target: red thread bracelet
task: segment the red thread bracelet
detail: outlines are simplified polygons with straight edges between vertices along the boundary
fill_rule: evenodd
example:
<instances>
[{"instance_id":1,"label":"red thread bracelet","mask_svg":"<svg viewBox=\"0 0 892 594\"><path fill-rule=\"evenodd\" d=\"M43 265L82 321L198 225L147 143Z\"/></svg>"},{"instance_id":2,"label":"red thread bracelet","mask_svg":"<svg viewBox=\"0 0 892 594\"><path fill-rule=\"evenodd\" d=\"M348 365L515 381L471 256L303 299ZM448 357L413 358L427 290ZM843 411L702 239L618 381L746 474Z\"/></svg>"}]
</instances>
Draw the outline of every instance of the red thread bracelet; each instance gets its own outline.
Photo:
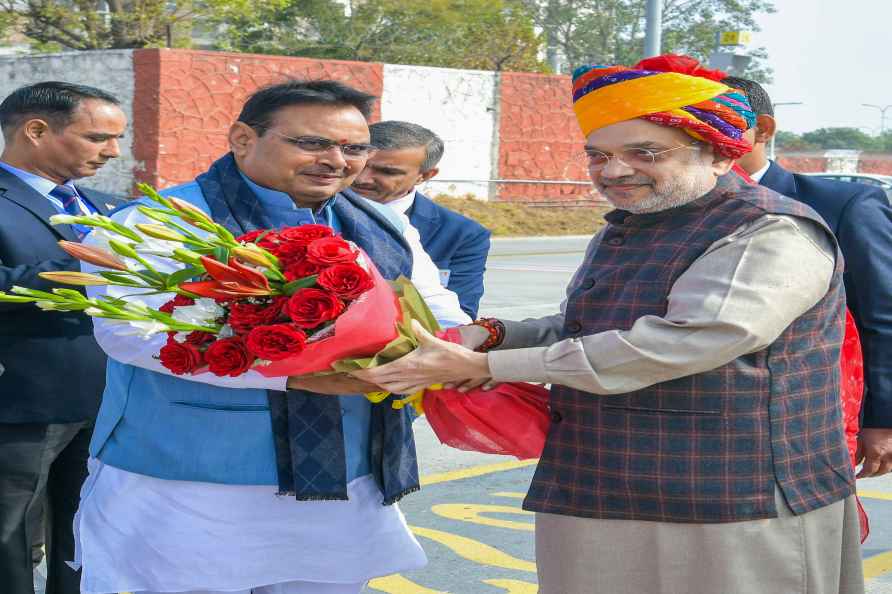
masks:
<instances>
[{"instance_id":1,"label":"red thread bracelet","mask_svg":"<svg viewBox=\"0 0 892 594\"><path fill-rule=\"evenodd\" d=\"M481 318L472 323L481 327L489 332L489 337L480 345L474 350L477 352L485 352L501 344L504 339L505 329L504 325L500 320L493 318Z\"/></svg>"}]
</instances>

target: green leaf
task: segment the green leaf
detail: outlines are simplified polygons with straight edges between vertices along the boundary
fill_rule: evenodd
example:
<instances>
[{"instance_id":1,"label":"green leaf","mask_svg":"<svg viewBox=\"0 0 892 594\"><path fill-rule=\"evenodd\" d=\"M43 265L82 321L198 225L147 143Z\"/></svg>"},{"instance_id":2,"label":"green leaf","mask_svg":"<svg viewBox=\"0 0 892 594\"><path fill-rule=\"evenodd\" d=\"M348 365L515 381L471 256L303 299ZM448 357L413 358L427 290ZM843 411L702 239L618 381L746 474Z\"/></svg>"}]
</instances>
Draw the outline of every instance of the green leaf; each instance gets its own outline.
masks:
<instances>
[{"instance_id":1,"label":"green leaf","mask_svg":"<svg viewBox=\"0 0 892 594\"><path fill-rule=\"evenodd\" d=\"M230 256L230 252L228 248L220 246L213 248L213 257L220 262L225 264L229 263Z\"/></svg>"},{"instance_id":2,"label":"green leaf","mask_svg":"<svg viewBox=\"0 0 892 594\"><path fill-rule=\"evenodd\" d=\"M311 276L305 277L288 283L283 286L282 290L284 294L289 296L294 294L297 290L314 286L319 275L313 275Z\"/></svg>"},{"instance_id":3,"label":"green leaf","mask_svg":"<svg viewBox=\"0 0 892 594\"><path fill-rule=\"evenodd\" d=\"M132 276L124 272L110 271L99 271L98 274L104 278L121 285L138 287L145 286L140 283Z\"/></svg>"},{"instance_id":4,"label":"green leaf","mask_svg":"<svg viewBox=\"0 0 892 594\"><path fill-rule=\"evenodd\" d=\"M200 275L204 272L203 269L192 267L188 267L168 275L165 281L166 286L173 289L183 282L190 280Z\"/></svg>"}]
</instances>

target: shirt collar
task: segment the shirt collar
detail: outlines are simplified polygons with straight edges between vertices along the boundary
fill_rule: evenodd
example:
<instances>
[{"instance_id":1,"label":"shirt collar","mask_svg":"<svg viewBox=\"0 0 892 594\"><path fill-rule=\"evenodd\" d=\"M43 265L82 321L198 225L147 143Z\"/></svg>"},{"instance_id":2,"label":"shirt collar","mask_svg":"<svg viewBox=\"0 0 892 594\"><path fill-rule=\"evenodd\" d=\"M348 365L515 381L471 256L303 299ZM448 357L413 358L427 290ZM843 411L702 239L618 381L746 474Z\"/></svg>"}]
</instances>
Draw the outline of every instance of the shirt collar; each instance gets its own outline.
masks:
<instances>
[{"instance_id":1,"label":"shirt collar","mask_svg":"<svg viewBox=\"0 0 892 594\"><path fill-rule=\"evenodd\" d=\"M18 168L4 162L0 161L0 167L1 167L17 177L37 192L46 197L50 197L50 192L57 186L56 182L30 172ZM73 187L73 182L69 180L64 184Z\"/></svg>"},{"instance_id":2,"label":"shirt collar","mask_svg":"<svg viewBox=\"0 0 892 594\"><path fill-rule=\"evenodd\" d=\"M283 209L288 209L300 212L305 215L310 219L316 221L318 214L327 213L328 207L332 204L334 197L330 198L320 205L314 212L313 209L298 207L287 193L261 186L252 180L239 169L239 174L259 200L262 205L270 210Z\"/></svg>"},{"instance_id":3,"label":"shirt collar","mask_svg":"<svg viewBox=\"0 0 892 594\"><path fill-rule=\"evenodd\" d=\"M758 184L761 180L770 167L772 162L769 160L767 160L766 164L761 168L757 171L751 174L750 173L750 178Z\"/></svg>"},{"instance_id":4,"label":"shirt collar","mask_svg":"<svg viewBox=\"0 0 892 594\"><path fill-rule=\"evenodd\" d=\"M414 204L416 193L414 188L405 196L388 202L387 205L396 211L405 214Z\"/></svg>"}]
</instances>

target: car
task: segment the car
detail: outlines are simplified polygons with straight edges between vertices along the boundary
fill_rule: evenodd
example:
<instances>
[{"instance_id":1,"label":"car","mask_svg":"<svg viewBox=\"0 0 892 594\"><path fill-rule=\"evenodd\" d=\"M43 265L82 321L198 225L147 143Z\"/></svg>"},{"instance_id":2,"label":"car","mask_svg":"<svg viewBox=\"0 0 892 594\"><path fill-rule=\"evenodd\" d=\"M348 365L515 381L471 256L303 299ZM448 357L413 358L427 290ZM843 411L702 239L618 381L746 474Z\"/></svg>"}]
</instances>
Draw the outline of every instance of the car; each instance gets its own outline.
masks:
<instances>
[{"instance_id":1,"label":"car","mask_svg":"<svg viewBox=\"0 0 892 594\"><path fill-rule=\"evenodd\" d=\"M886 175L858 173L841 173L825 172L823 173L806 173L809 175L836 181L859 183L879 187L885 192L892 204L892 176Z\"/></svg>"}]
</instances>

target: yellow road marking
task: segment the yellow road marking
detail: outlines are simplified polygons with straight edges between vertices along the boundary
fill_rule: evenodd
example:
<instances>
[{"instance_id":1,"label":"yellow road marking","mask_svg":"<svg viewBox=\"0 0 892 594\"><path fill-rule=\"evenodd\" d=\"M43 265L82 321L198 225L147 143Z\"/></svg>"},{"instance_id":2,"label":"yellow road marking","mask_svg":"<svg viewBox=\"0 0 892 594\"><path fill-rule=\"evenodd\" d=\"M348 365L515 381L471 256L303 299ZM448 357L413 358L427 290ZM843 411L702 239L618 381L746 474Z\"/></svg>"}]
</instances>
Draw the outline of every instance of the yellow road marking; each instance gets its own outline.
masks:
<instances>
[{"instance_id":1,"label":"yellow road marking","mask_svg":"<svg viewBox=\"0 0 892 594\"><path fill-rule=\"evenodd\" d=\"M892 551L889 551L873 556L863 561L863 571L865 580L875 578L892 571Z\"/></svg>"},{"instance_id":2,"label":"yellow road marking","mask_svg":"<svg viewBox=\"0 0 892 594\"><path fill-rule=\"evenodd\" d=\"M431 507L432 512L445 518L489 526L534 532L534 527L533 523L485 517L481 514L489 513L518 514L532 516L532 512L509 506L478 504L438 504Z\"/></svg>"},{"instance_id":3,"label":"yellow road marking","mask_svg":"<svg viewBox=\"0 0 892 594\"><path fill-rule=\"evenodd\" d=\"M864 498L876 499L885 500L892 500L892 493L888 493L880 491L865 490L863 491L859 489L857 492L857 496Z\"/></svg>"},{"instance_id":4,"label":"yellow road marking","mask_svg":"<svg viewBox=\"0 0 892 594\"><path fill-rule=\"evenodd\" d=\"M538 463L537 459L531 460L511 461L465 468L453 471L432 474L421 477L421 485L426 486L439 483L452 481L475 477L498 472L531 466Z\"/></svg>"},{"instance_id":5,"label":"yellow road marking","mask_svg":"<svg viewBox=\"0 0 892 594\"><path fill-rule=\"evenodd\" d=\"M413 533L435 541L445 546L461 557L474 563L507 569L536 573L536 563L516 558L493 547L472 539L442 531L428 528L409 526Z\"/></svg>"},{"instance_id":6,"label":"yellow road marking","mask_svg":"<svg viewBox=\"0 0 892 594\"><path fill-rule=\"evenodd\" d=\"M482 581L486 584L505 589L504 594L538 594L538 585L533 583L510 579L489 579Z\"/></svg>"},{"instance_id":7,"label":"yellow road marking","mask_svg":"<svg viewBox=\"0 0 892 594\"><path fill-rule=\"evenodd\" d=\"M496 492L491 495L497 497L514 498L523 499L527 494L520 492Z\"/></svg>"},{"instance_id":8,"label":"yellow road marking","mask_svg":"<svg viewBox=\"0 0 892 594\"><path fill-rule=\"evenodd\" d=\"M424 587L398 574L374 579L368 583L368 587L389 594L448 594L439 590L435 590Z\"/></svg>"}]
</instances>

